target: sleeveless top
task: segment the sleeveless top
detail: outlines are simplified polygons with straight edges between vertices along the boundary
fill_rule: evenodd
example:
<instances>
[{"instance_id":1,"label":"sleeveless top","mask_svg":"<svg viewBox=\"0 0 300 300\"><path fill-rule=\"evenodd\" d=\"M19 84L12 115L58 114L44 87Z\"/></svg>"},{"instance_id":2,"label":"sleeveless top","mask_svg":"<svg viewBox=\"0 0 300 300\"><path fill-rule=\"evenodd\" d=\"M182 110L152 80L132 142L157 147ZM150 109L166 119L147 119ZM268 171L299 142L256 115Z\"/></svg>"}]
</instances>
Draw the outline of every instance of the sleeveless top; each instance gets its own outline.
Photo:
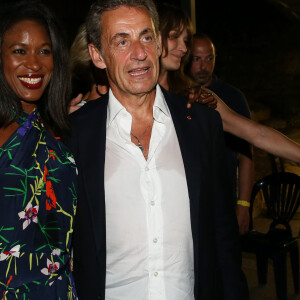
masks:
<instances>
[{"instance_id":1,"label":"sleeveless top","mask_svg":"<svg viewBox=\"0 0 300 300\"><path fill-rule=\"evenodd\" d=\"M73 157L65 145L46 131L40 119L37 109L28 115L24 112L19 122L20 126L5 143L0 149L0 299L77 299L70 269L70 249L77 198L76 175L76 168Z\"/></svg>"}]
</instances>

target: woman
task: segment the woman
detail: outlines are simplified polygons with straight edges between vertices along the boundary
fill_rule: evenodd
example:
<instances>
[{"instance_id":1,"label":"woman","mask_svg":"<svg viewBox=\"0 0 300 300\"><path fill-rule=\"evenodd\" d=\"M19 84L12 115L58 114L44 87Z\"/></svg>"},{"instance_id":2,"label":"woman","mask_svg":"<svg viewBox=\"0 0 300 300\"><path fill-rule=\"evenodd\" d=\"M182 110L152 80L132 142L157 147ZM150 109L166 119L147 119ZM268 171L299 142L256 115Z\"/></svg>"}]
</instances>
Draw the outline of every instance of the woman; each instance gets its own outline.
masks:
<instances>
[{"instance_id":1,"label":"woman","mask_svg":"<svg viewBox=\"0 0 300 300\"><path fill-rule=\"evenodd\" d=\"M73 158L66 147L61 142L57 136L68 131L67 114L67 99L69 99L70 83L68 69L67 52L56 21L53 16L41 2L23 1L7 7L0 17L0 89L0 206L0 296L4 299L76 299L70 268L70 247L74 217L76 208L76 169Z\"/></svg>"},{"instance_id":2,"label":"woman","mask_svg":"<svg viewBox=\"0 0 300 300\"><path fill-rule=\"evenodd\" d=\"M82 95L82 101L87 101L94 100L98 98L102 95L107 93L108 89L108 82L105 70L97 68L93 65L88 49L87 45L86 34L86 29L84 24L79 27L78 32L71 46L70 53L70 64L72 75L72 83L73 89L72 93L73 97L81 93Z\"/></svg>"},{"instance_id":3,"label":"woman","mask_svg":"<svg viewBox=\"0 0 300 300\"><path fill-rule=\"evenodd\" d=\"M178 8L170 5L162 4L159 9L160 29L162 44L162 54L160 60L160 71L159 82L163 87L176 93L185 95L188 91L188 87L193 84L184 74L181 69L188 57L192 35L192 28L190 18ZM225 156L228 169L228 173L231 179L232 193L232 204L235 208L239 227L239 231L241 235L245 234L249 229L249 210L248 206L250 202L254 173L253 163L251 157L251 148L249 144L230 135L225 136L226 147ZM208 104L213 104L215 109L215 101ZM243 199L238 201L237 199Z\"/></svg>"},{"instance_id":4,"label":"woman","mask_svg":"<svg viewBox=\"0 0 300 300\"><path fill-rule=\"evenodd\" d=\"M206 89L194 88L192 93L189 93L195 84L183 73L184 64L188 57L192 34L192 26L189 17L179 9L168 5L162 5L159 7L160 29L162 40L162 46L163 50L161 58L161 66L159 79L159 83L166 89L178 94L189 95L190 99L189 108L191 103L198 102L205 104L217 110L220 114L222 119L224 131L228 132L241 138L247 141L251 144L269 153L300 163L300 146L277 131L269 127L259 124L240 115L231 110L218 96Z\"/></svg>"}]
</instances>

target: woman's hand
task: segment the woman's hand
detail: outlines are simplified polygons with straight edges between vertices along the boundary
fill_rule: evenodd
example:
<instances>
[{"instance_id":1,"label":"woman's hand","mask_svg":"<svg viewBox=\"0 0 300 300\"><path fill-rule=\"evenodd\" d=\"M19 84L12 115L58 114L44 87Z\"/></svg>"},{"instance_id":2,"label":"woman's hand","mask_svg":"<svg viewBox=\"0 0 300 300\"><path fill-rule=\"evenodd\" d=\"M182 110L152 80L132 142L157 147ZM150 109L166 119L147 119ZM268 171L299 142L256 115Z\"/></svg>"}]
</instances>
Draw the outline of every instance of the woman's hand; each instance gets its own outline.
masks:
<instances>
[{"instance_id":1,"label":"woman's hand","mask_svg":"<svg viewBox=\"0 0 300 300\"><path fill-rule=\"evenodd\" d=\"M187 108L191 108L191 106L195 103L200 103L205 105L213 109L216 109L218 101L213 92L208 89L204 88L200 86L196 86L196 87L189 88L188 96L189 100L187 104Z\"/></svg>"},{"instance_id":2,"label":"woman's hand","mask_svg":"<svg viewBox=\"0 0 300 300\"><path fill-rule=\"evenodd\" d=\"M80 108L85 104L85 101L83 101L83 94L79 93L76 97L72 99L69 105L68 113L70 114L74 112Z\"/></svg>"}]
</instances>

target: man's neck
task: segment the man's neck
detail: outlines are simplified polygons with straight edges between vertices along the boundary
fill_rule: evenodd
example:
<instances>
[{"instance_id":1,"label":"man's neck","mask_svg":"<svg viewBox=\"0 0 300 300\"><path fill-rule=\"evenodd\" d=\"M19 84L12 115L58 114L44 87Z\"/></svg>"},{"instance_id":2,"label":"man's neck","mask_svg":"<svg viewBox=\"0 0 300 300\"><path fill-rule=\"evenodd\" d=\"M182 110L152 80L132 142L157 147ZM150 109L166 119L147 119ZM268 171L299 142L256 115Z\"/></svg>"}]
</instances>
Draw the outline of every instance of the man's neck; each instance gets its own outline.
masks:
<instances>
[{"instance_id":1,"label":"man's neck","mask_svg":"<svg viewBox=\"0 0 300 300\"><path fill-rule=\"evenodd\" d=\"M142 116L146 118L153 115L153 107L155 99L156 93L156 88L154 87L151 91L146 93L140 94L132 94L119 92L121 91L112 89L112 92L117 100L123 105L128 112L132 115L133 119L137 116L139 120Z\"/></svg>"}]
</instances>

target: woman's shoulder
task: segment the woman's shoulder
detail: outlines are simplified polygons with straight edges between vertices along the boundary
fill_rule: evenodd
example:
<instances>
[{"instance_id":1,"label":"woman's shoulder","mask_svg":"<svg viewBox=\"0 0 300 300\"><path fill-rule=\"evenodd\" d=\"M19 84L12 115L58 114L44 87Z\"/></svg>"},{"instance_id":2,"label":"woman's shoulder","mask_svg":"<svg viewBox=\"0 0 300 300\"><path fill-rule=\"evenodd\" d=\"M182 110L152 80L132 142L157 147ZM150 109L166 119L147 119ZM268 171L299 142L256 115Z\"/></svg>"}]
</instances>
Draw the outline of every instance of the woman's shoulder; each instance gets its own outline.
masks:
<instances>
[{"instance_id":1,"label":"woman's shoulder","mask_svg":"<svg viewBox=\"0 0 300 300\"><path fill-rule=\"evenodd\" d=\"M19 127L19 125L15 122L14 122L9 125L5 127L0 128L0 148L4 145L17 130Z\"/></svg>"}]
</instances>

